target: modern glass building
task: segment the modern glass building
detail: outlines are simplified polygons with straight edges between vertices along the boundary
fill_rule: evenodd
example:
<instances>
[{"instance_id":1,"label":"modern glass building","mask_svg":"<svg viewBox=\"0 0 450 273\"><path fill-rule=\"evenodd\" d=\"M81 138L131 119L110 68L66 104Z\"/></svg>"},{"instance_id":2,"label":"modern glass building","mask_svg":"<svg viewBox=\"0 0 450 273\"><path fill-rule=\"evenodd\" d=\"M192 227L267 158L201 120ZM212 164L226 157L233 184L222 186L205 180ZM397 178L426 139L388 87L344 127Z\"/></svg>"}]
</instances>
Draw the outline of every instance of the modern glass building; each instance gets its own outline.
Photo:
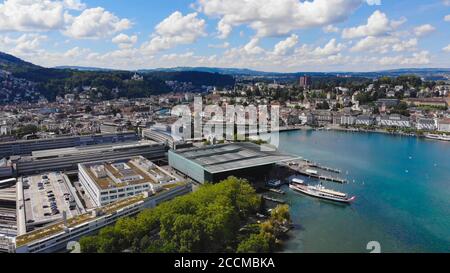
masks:
<instances>
[{"instance_id":1,"label":"modern glass building","mask_svg":"<svg viewBox=\"0 0 450 273\"><path fill-rule=\"evenodd\" d=\"M239 173L263 170L267 170L267 167L280 162L295 160L297 157L281 153L277 151L265 151L261 150L261 146L251 143L233 143L231 144L226 144L210 146L206 146L201 148L183 149L174 151L174 150L169 151L169 165L173 168L199 183L212 182L217 182L232 175L238 176Z\"/></svg>"}]
</instances>

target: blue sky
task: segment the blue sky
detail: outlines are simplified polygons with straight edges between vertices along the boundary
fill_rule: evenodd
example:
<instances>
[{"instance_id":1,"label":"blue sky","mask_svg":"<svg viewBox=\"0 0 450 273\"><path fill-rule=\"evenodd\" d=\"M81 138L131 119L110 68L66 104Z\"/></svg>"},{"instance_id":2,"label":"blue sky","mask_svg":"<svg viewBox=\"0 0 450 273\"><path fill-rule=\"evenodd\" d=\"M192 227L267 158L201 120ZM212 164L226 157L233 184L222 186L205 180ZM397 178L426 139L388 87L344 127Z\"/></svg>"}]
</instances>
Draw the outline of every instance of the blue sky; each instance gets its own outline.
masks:
<instances>
[{"instance_id":1,"label":"blue sky","mask_svg":"<svg viewBox=\"0 0 450 273\"><path fill-rule=\"evenodd\" d=\"M308 0L126 0L0 0L0 50L10 53L43 66L74 65L129 69L186 66L235 67L271 71L369 71L383 69L414 67L450 67L450 0Z\"/></svg>"}]
</instances>

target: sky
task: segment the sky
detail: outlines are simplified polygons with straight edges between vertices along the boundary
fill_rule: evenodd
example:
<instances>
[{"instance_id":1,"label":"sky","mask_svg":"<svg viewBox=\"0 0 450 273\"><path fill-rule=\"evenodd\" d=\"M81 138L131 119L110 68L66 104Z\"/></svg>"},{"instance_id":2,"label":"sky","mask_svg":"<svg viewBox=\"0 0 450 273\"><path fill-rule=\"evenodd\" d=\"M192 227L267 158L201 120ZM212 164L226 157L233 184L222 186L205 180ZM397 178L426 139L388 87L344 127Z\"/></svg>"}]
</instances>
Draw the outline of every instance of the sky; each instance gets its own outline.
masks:
<instances>
[{"instance_id":1,"label":"sky","mask_svg":"<svg viewBox=\"0 0 450 273\"><path fill-rule=\"evenodd\" d=\"M314 71L370 71L399 68L428 67L450 68L450 0L232 0L0 0L0 50L45 67L51 67L64 65L98 67L129 70L189 66L248 68L261 71L287 72Z\"/></svg>"}]
</instances>

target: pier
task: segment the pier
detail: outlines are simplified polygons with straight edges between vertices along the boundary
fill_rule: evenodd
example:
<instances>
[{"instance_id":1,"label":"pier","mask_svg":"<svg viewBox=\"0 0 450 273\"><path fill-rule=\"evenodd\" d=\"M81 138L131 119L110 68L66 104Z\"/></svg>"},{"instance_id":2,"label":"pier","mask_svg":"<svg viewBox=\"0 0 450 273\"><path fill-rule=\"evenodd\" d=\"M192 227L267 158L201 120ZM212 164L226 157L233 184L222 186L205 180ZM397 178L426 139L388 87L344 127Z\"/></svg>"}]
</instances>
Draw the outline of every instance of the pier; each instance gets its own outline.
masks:
<instances>
[{"instance_id":1,"label":"pier","mask_svg":"<svg viewBox=\"0 0 450 273\"><path fill-rule=\"evenodd\" d=\"M308 164L310 165L308 166L315 168L323 170L330 172L336 173L339 174L341 173L341 170L328 167L322 166L316 163L312 162Z\"/></svg>"},{"instance_id":2,"label":"pier","mask_svg":"<svg viewBox=\"0 0 450 273\"><path fill-rule=\"evenodd\" d=\"M311 172L310 168L314 168L334 173L340 174L341 172L340 170L322 166L318 164L308 160L303 160L303 162L295 161L282 164L284 166L290 169L303 176L321 180L333 182L343 184L347 184L348 182L347 180L329 175L321 174L318 172Z\"/></svg>"},{"instance_id":3,"label":"pier","mask_svg":"<svg viewBox=\"0 0 450 273\"><path fill-rule=\"evenodd\" d=\"M263 195L262 198L265 200L281 204L285 204L286 202L286 201L279 199L270 197L270 196Z\"/></svg>"},{"instance_id":4,"label":"pier","mask_svg":"<svg viewBox=\"0 0 450 273\"><path fill-rule=\"evenodd\" d=\"M318 174L314 174L310 173L300 170L296 170L299 174L312 178L338 183L343 184L347 184L348 182L347 180L335 177L327 176Z\"/></svg>"}]
</instances>

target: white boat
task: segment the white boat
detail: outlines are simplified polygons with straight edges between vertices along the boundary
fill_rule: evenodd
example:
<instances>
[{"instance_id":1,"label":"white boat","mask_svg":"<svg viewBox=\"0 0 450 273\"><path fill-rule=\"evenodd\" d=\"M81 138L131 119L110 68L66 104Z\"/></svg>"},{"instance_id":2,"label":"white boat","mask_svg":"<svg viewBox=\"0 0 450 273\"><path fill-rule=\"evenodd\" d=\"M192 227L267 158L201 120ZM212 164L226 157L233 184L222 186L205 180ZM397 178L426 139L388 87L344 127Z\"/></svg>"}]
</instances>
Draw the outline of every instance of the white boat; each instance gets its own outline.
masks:
<instances>
[{"instance_id":1,"label":"white boat","mask_svg":"<svg viewBox=\"0 0 450 273\"><path fill-rule=\"evenodd\" d=\"M294 184L290 184L290 189L307 195L310 196L322 199L329 200L342 203L347 203L347 204L352 202L357 198L354 196L349 198L347 194L328 189L327 189L321 185L314 186L310 185L302 184L296 184L292 183Z\"/></svg>"},{"instance_id":2,"label":"white boat","mask_svg":"<svg viewBox=\"0 0 450 273\"><path fill-rule=\"evenodd\" d=\"M308 169L305 171L307 174L314 175L318 175L318 171L310 169Z\"/></svg>"},{"instance_id":3,"label":"white boat","mask_svg":"<svg viewBox=\"0 0 450 273\"><path fill-rule=\"evenodd\" d=\"M299 179L297 178L293 178L291 181L292 184L306 185L305 184L304 180Z\"/></svg>"},{"instance_id":4,"label":"white boat","mask_svg":"<svg viewBox=\"0 0 450 273\"><path fill-rule=\"evenodd\" d=\"M441 135L435 134L427 134L425 137L429 139L439 140L444 141L450 141L450 136L449 136L445 134Z\"/></svg>"}]
</instances>

